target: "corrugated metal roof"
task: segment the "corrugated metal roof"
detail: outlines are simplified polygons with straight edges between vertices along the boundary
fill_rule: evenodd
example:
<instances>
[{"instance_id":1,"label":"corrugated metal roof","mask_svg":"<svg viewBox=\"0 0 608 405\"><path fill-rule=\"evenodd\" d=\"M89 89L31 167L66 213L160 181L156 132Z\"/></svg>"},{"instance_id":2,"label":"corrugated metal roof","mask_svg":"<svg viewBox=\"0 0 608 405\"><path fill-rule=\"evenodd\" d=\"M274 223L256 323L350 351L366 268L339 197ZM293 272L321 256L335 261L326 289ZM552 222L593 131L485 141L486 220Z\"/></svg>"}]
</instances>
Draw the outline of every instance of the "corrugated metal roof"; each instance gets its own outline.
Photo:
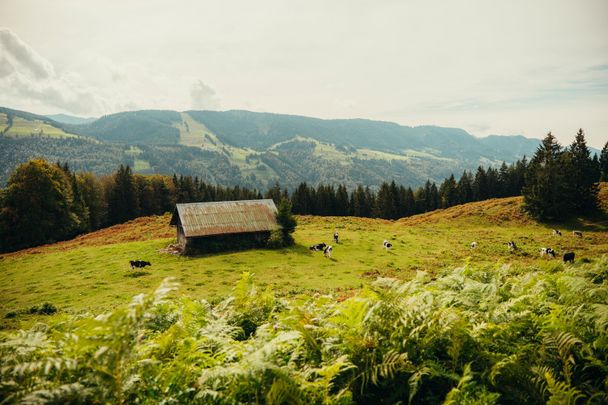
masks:
<instances>
[{"instance_id":1,"label":"corrugated metal roof","mask_svg":"<svg viewBox=\"0 0 608 405\"><path fill-rule=\"evenodd\" d=\"M275 216L277 209L272 199L250 200L195 203L177 204L171 220L171 225L177 225L177 216L178 214L186 237L207 236L225 234L270 231L279 228Z\"/></svg>"}]
</instances>

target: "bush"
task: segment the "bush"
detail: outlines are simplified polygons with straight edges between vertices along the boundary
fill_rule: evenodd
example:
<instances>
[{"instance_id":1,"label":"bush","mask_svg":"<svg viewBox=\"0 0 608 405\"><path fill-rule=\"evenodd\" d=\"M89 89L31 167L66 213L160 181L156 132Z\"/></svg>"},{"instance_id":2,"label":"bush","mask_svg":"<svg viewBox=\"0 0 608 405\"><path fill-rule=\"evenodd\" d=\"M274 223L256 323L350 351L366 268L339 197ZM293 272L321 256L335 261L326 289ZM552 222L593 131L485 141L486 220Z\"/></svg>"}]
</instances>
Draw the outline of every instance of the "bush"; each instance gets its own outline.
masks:
<instances>
[{"instance_id":1,"label":"bush","mask_svg":"<svg viewBox=\"0 0 608 405\"><path fill-rule=\"evenodd\" d=\"M57 312L57 309L53 304L49 303L44 303L40 309L38 310L38 314L45 315L51 315Z\"/></svg>"},{"instance_id":2,"label":"bush","mask_svg":"<svg viewBox=\"0 0 608 405\"><path fill-rule=\"evenodd\" d=\"M35 306L33 306L23 312L27 314L49 315L55 314L57 312L57 308L52 304L47 302L48 303L44 303L41 307Z\"/></svg>"},{"instance_id":3,"label":"bush","mask_svg":"<svg viewBox=\"0 0 608 405\"><path fill-rule=\"evenodd\" d=\"M286 244L284 240L284 236L282 230L275 230L271 232L269 237L267 241L267 247L271 248L272 249L277 249L286 246Z\"/></svg>"}]
</instances>

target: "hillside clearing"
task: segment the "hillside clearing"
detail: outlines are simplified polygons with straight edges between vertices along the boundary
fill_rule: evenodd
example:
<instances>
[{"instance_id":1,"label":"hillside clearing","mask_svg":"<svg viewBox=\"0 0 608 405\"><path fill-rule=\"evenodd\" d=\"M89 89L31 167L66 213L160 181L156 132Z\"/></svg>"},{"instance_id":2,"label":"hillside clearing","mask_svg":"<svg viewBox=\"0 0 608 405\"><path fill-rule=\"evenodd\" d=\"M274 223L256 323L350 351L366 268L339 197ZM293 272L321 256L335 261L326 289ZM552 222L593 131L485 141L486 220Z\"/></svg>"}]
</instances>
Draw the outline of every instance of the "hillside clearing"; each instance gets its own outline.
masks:
<instances>
[{"instance_id":1,"label":"hillside clearing","mask_svg":"<svg viewBox=\"0 0 608 405\"><path fill-rule=\"evenodd\" d=\"M169 215L142 218L66 241L0 256L0 315L49 302L64 311L102 311L127 303L134 294L152 291L166 276L175 276L182 285L181 292L191 297L214 299L227 293L245 270L255 273L258 286L271 286L280 294L338 291L346 295L383 275L408 280L420 270L432 274L470 262L476 266L492 268L501 263L538 268L552 268L561 260L540 259L538 252L539 247L552 247L560 253L571 251L576 252L577 260L594 261L608 251L608 228L605 220L579 221L563 226L564 236L558 239L550 234L552 226L538 224L520 213L521 198L507 198L474 203L395 221L347 217L323 217L301 216L295 236L297 246L282 250L255 250L208 255L192 258L176 256L163 252L164 248L174 241L175 231L169 224ZM307 248L313 243L330 242L335 229L340 233L341 244L334 246L334 256L329 260ZM152 261L152 266L141 272L131 272L128 261L137 259ZM13 320L3 320L3 327L16 327L18 322L30 320L29 316L20 316ZM521 249L514 253L509 253L504 243L513 239ZM584 230L584 238L575 238L569 233L573 229ZM394 247L388 252L381 247L384 239L390 240ZM474 251L469 248L471 241L477 241L479 246Z\"/></svg>"},{"instance_id":2,"label":"hillside clearing","mask_svg":"<svg viewBox=\"0 0 608 405\"><path fill-rule=\"evenodd\" d=\"M61 129L52 126L39 120L28 120L18 117L14 117L12 125L8 128L4 134L6 136L32 136L37 135L46 136L54 138L75 138L79 136L67 133ZM5 121L4 126L8 125Z\"/></svg>"}]
</instances>

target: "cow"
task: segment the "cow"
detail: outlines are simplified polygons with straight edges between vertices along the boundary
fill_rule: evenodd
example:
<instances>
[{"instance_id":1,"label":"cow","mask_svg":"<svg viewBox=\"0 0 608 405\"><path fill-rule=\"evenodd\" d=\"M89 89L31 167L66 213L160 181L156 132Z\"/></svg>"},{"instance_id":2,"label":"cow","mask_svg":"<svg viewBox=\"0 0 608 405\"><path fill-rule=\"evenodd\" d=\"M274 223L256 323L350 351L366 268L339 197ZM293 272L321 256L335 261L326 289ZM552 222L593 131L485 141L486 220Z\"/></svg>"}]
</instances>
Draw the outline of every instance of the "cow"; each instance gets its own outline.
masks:
<instances>
[{"instance_id":1,"label":"cow","mask_svg":"<svg viewBox=\"0 0 608 405\"><path fill-rule=\"evenodd\" d=\"M392 248L392 244L386 240L384 240L383 243L383 247L388 250Z\"/></svg>"},{"instance_id":2,"label":"cow","mask_svg":"<svg viewBox=\"0 0 608 405\"><path fill-rule=\"evenodd\" d=\"M583 233L580 231L576 231L576 230L572 232L572 234L573 236L582 238L583 237Z\"/></svg>"},{"instance_id":3,"label":"cow","mask_svg":"<svg viewBox=\"0 0 608 405\"><path fill-rule=\"evenodd\" d=\"M323 255L326 257L331 258L332 253L333 249L331 245L328 245L323 251Z\"/></svg>"},{"instance_id":4,"label":"cow","mask_svg":"<svg viewBox=\"0 0 608 405\"><path fill-rule=\"evenodd\" d=\"M553 229L552 234L554 236L562 236L562 235L561 231L557 229Z\"/></svg>"},{"instance_id":5,"label":"cow","mask_svg":"<svg viewBox=\"0 0 608 405\"><path fill-rule=\"evenodd\" d=\"M136 261L131 260L130 263L131 268L132 270L135 268L144 268L147 266L151 266L151 263L147 261L135 260Z\"/></svg>"},{"instance_id":6,"label":"cow","mask_svg":"<svg viewBox=\"0 0 608 405\"><path fill-rule=\"evenodd\" d=\"M333 235L334 242L337 244L339 243L339 236L337 231L335 231Z\"/></svg>"},{"instance_id":7,"label":"cow","mask_svg":"<svg viewBox=\"0 0 608 405\"><path fill-rule=\"evenodd\" d=\"M476 243L478 242L474 241L470 244L470 248L472 249L476 249L478 244Z\"/></svg>"},{"instance_id":8,"label":"cow","mask_svg":"<svg viewBox=\"0 0 608 405\"><path fill-rule=\"evenodd\" d=\"M556 255L556 251L551 248L544 248L544 247L540 249L540 256L543 257L546 255L550 256L554 258Z\"/></svg>"},{"instance_id":9,"label":"cow","mask_svg":"<svg viewBox=\"0 0 608 405\"><path fill-rule=\"evenodd\" d=\"M517 246L514 241L509 241L507 244L509 251L513 251L517 250Z\"/></svg>"},{"instance_id":10,"label":"cow","mask_svg":"<svg viewBox=\"0 0 608 405\"><path fill-rule=\"evenodd\" d=\"M323 251L326 247L327 245L324 243L318 243L320 244L311 245L309 249L313 251Z\"/></svg>"},{"instance_id":11,"label":"cow","mask_svg":"<svg viewBox=\"0 0 608 405\"><path fill-rule=\"evenodd\" d=\"M575 253L573 252L568 252L563 255L563 262L566 263L571 262L569 263L574 263L575 255Z\"/></svg>"}]
</instances>

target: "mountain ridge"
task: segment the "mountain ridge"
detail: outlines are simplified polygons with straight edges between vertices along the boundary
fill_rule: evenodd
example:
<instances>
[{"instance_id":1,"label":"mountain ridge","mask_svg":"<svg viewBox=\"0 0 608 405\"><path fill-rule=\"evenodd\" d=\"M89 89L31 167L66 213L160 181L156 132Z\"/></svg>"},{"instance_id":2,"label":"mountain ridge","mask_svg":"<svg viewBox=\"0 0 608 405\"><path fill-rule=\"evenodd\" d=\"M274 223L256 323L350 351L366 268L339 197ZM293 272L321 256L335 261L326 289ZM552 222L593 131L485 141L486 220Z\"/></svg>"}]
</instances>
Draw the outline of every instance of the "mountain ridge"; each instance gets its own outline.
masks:
<instances>
[{"instance_id":1,"label":"mountain ridge","mask_svg":"<svg viewBox=\"0 0 608 405\"><path fill-rule=\"evenodd\" d=\"M11 170L25 159L35 156L42 156L52 161L68 161L78 170L92 170L99 174L109 173L120 164L130 164L138 173L149 173L198 175L203 181L227 185L237 185L264 189L277 182L291 189L301 182L312 184L327 183L343 183L350 187L360 184L374 187L385 181L395 180L399 184L417 186L428 180L439 181L453 173L458 176L465 170L474 170L479 166L500 165L503 161L510 163L534 153L541 140L517 135L477 137L462 129L431 125L409 126L393 122L358 118L329 119L243 110L212 111L204 110L150 110L128 111L105 115L89 122L71 123L61 122L46 116L0 107L0 133L5 133L1 140L10 161L0 168L0 180L5 180ZM10 117L19 117L23 128L18 135L3 129ZM57 140L45 138L51 128L56 129ZM47 125L47 131L37 130L39 123ZM27 122L32 123L32 130L28 133Z\"/></svg>"}]
</instances>

